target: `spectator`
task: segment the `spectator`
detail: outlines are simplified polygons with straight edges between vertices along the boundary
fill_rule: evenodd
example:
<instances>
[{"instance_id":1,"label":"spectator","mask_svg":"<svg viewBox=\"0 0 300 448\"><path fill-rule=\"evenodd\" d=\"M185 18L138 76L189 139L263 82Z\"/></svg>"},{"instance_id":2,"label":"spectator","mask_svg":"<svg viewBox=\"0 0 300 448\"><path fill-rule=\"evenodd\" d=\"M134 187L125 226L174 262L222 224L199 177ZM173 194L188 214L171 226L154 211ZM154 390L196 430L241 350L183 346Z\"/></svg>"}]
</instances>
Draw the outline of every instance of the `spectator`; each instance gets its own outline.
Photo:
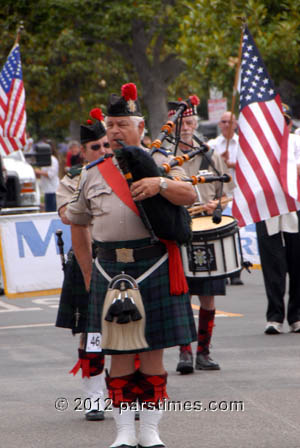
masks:
<instances>
[{"instance_id":1,"label":"spectator","mask_svg":"<svg viewBox=\"0 0 300 448\"><path fill-rule=\"evenodd\" d=\"M81 148L79 141L73 140L68 143L66 158L65 169L66 173L71 167L82 163Z\"/></svg>"},{"instance_id":2,"label":"spectator","mask_svg":"<svg viewBox=\"0 0 300 448\"><path fill-rule=\"evenodd\" d=\"M45 207L45 211L48 212L56 211L56 191L58 187L59 183L59 164L54 144L50 141L46 141L51 145L51 165L40 168L35 168L35 172L36 176L40 179L40 186L41 190L44 194Z\"/></svg>"}]
</instances>

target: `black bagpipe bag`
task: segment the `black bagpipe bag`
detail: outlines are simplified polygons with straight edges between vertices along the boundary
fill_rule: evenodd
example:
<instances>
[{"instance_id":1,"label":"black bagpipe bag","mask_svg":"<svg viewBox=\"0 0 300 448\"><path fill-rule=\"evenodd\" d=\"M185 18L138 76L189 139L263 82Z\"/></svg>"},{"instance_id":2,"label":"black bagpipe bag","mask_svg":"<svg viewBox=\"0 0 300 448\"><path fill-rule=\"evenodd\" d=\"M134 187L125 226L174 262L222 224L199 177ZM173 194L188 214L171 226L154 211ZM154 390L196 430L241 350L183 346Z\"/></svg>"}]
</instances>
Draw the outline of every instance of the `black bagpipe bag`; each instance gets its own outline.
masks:
<instances>
[{"instance_id":1,"label":"black bagpipe bag","mask_svg":"<svg viewBox=\"0 0 300 448\"><path fill-rule=\"evenodd\" d=\"M143 207L155 234L159 238L177 241L178 244L185 244L192 241L191 218L188 212L184 206L175 205L159 194L141 201ZM138 147L132 146L124 146L118 153L117 158L122 157L132 175L134 181L147 177L152 177L163 176L163 169L159 168L150 154Z\"/></svg>"}]
</instances>

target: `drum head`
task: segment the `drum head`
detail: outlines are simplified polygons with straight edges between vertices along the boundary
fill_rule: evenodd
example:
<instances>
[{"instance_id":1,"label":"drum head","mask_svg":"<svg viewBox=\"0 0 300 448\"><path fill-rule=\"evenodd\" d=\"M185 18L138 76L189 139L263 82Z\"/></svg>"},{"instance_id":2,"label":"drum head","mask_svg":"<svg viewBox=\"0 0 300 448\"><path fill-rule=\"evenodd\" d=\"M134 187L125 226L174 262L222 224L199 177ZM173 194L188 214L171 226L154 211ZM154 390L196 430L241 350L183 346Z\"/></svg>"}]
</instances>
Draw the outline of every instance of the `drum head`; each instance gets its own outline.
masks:
<instances>
[{"instance_id":1,"label":"drum head","mask_svg":"<svg viewBox=\"0 0 300 448\"><path fill-rule=\"evenodd\" d=\"M213 230L217 229L230 225L234 224L236 221L232 216L222 215L222 219L220 223L219 224L215 224L212 219L212 216L205 216L197 217L192 219L192 231L195 232L200 231Z\"/></svg>"}]
</instances>

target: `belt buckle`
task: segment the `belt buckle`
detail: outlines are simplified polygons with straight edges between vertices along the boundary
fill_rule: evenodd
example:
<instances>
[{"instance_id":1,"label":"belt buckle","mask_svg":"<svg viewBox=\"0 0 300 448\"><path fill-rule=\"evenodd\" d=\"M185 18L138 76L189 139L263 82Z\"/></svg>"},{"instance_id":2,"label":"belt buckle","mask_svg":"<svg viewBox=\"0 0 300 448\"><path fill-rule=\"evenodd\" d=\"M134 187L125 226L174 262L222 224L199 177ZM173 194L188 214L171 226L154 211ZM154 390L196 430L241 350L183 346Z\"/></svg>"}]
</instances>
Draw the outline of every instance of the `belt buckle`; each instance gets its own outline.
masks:
<instances>
[{"instance_id":1,"label":"belt buckle","mask_svg":"<svg viewBox=\"0 0 300 448\"><path fill-rule=\"evenodd\" d=\"M125 263L134 262L133 249L131 248L117 248L116 251L116 261L119 262Z\"/></svg>"}]
</instances>

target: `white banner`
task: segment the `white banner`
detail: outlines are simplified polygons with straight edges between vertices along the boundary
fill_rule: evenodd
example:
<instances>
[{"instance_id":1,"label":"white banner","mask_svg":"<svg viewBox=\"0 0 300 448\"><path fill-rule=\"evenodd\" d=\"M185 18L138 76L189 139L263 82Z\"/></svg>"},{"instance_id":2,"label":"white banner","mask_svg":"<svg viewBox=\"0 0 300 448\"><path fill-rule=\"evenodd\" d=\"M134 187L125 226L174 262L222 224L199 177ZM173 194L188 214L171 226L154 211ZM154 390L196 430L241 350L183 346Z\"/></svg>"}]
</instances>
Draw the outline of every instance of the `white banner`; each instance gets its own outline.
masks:
<instances>
[{"instance_id":1,"label":"white banner","mask_svg":"<svg viewBox=\"0 0 300 448\"><path fill-rule=\"evenodd\" d=\"M208 117L210 121L214 121L218 122L221 118L223 114L227 111L227 102L226 98L223 98L219 99L209 99L208 102Z\"/></svg>"},{"instance_id":2,"label":"white banner","mask_svg":"<svg viewBox=\"0 0 300 448\"><path fill-rule=\"evenodd\" d=\"M67 253L71 246L71 240L70 227L63 224L55 211L51 213L44 213L4 216L0 216L0 239L1 243L0 252L1 267L5 293L9 297L17 297L25 293L41 291L51 292L51 290L61 289L63 280L63 274L61 260L57 243L56 231L60 228L63 232L64 248L64 252Z\"/></svg>"}]
</instances>

